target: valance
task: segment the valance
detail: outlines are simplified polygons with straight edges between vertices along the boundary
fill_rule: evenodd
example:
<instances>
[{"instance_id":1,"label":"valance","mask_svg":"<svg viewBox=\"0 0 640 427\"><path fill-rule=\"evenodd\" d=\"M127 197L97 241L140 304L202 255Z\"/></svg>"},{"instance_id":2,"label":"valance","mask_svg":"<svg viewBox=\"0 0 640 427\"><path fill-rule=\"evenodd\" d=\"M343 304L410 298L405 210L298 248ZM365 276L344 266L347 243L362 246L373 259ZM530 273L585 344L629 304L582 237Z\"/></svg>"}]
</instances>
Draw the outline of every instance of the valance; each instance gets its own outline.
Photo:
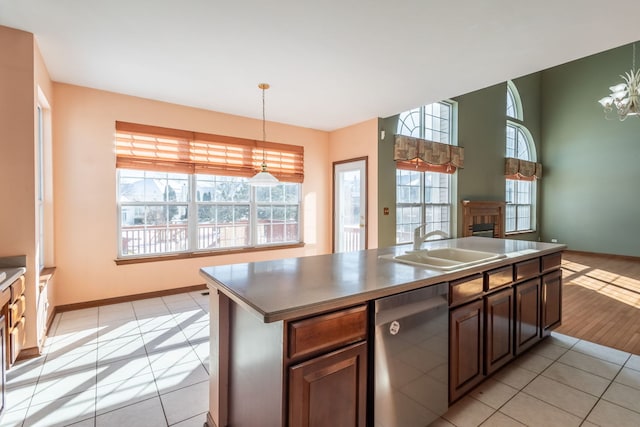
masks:
<instances>
[{"instance_id":1,"label":"valance","mask_svg":"<svg viewBox=\"0 0 640 427\"><path fill-rule=\"evenodd\" d=\"M424 171L430 171L446 173L454 173L458 167L463 169L464 165L464 148L403 135L395 135L394 154L394 158L397 168L402 169Z\"/></svg>"},{"instance_id":2,"label":"valance","mask_svg":"<svg viewBox=\"0 0 640 427\"><path fill-rule=\"evenodd\" d=\"M542 178L542 164L514 158L505 158L505 175L507 179L531 181Z\"/></svg>"}]
</instances>

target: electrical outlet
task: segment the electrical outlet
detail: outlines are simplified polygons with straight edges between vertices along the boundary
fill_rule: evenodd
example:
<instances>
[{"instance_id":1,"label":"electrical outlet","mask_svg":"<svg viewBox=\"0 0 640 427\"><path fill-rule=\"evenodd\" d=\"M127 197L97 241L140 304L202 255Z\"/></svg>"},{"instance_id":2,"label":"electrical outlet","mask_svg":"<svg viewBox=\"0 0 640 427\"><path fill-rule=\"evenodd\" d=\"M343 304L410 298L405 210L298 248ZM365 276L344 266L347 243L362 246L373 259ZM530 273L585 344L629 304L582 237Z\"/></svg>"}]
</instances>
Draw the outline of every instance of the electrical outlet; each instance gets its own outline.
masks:
<instances>
[{"instance_id":1,"label":"electrical outlet","mask_svg":"<svg viewBox=\"0 0 640 427\"><path fill-rule=\"evenodd\" d=\"M553 238L551 240L552 243L556 243L559 241L557 239Z\"/></svg>"}]
</instances>

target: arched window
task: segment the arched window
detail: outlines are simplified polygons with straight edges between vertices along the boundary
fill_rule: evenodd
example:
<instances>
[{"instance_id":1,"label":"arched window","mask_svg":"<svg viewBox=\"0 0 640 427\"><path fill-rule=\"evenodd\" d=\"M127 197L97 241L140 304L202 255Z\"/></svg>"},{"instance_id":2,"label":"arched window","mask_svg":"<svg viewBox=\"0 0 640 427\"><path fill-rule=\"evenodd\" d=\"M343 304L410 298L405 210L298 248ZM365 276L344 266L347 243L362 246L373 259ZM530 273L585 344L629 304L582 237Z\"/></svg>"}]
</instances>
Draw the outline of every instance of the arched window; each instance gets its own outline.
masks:
<instances>
[{"instance_id":1,"label":"arched window","mask_svg":"<svg viewBox=\"0 0 640 427\"><path fill-rule=\"evenodd\" d=\"M507 84L506 112L507 117L523 121L522 107L520 98L517 89L512 81L508 81Z\"/></svg>"},{"instance_id":2,"label":"arched window","mask_svg":"<svg viewBox=\"0 0 640 427\"><path fill-rule=\"evenodd\" d=\"M424 172L416 170L396 169L396 243L405 243L413 241L413 230L422 224L427 224L426 232L440 230L453 237L452 224L454 219L452 201L456 199L452 193L454 178L451 174L428 171ZM438 102L400 113L397 128L397 134L410 136L437 142L455 145L455 137L452 133L453 126L454 104L449 102Z\"/></svg>"},{"instance_id":3,"label":"arched window","mask_svg":"<svg viewBox=\"0 0 640 427\"><path fill-rule=\"evenodd\" d=\"M511 233L533 231L535 227L535 207L536 183L534 179L516 179L506 178L506 192L505 233ZM507 82L506 109L507 122L506 127L506 144L505 157L536 162L536 154L532 136L523 123L523 113L521 100L518 91L512 81Z\"/></svg>"}]
</instances>

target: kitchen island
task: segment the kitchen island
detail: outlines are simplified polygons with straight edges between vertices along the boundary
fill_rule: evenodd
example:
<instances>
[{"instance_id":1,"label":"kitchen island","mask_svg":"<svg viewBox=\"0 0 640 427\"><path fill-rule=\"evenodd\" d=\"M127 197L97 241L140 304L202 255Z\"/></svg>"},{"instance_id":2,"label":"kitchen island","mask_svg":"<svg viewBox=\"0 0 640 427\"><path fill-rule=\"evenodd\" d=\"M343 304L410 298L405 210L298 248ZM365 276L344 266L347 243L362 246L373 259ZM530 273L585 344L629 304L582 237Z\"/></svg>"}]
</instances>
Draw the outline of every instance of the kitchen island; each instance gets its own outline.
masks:
<instances>
[{"instance_id":1,"label":"kitchen island","mask_svg":"<svg viewBox=\"0 0 640 427\"><path fill-rule=\"evenodd\" d=\"M529 340L532 330L538 338L559 322L560 278L553 283L555 307L545 310L543 275L550 271L559 272L560 254L565 245L502 239L470 237L466 238L425 242L423 249L456 248L496 253L501 257L483 264L445 271L405 264L386 258L390 255L400 255L413 248L408 245L346 253L201 268L210 290L210 403L208 421L210 427L233 425L305 425L310 416L317 421L336 419L354 420L348 425L365 425L372 416L372 347L371 304L378 299L442 283L450 284L450 307L456 332L464 334L476 333L484 343L484 299L492 297L494 292L511 289L510 294L518 299L519 292L527 298L534 296L536 307L526 308L511 324L505 338L528 341L520 348L510 341L508 350L515 356L537 340ZM469 360L452 360L453 389L449 396L450 402L458 398L486 375L484 346L475 349L482 360L470 364L480 366L476 371L468 368ZM453 315L481 300L482 310L476 310L477 331L463 322L474 317ZM509 316L518 314L518 306L511 300ZM535 292L528 291L534 281L538 284ZM458 353L452 347L450 358Z\"/></svg>"}]
</instances>

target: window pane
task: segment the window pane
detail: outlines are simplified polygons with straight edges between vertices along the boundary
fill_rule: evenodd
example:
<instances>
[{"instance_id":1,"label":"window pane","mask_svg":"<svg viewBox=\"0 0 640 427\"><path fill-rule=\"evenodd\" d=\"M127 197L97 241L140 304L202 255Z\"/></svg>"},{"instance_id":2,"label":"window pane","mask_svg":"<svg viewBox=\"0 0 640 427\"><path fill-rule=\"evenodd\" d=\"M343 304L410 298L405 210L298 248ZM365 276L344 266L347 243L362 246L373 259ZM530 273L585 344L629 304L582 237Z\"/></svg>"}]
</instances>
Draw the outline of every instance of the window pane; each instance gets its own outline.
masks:
<instances>
[{"instance_id":1,"label":"window pane","mask_svg":"<svg viewBox=\"0 0 640 427\"><path fill-rule=\"evenodd\" d=\"M508 205L506 206L505 217L505 232L512 232L516 230L516 206L514 205Z\"/></svg>"},{"instance_id":2,"label":"window pane","mask_svg":"<svg viewBox=\"0 0 640 427\"><path fill-rule=\"evenodd\" d=\"M516 183L517 181L509 179L507 179L506 182L506 203L515 203L515 191Z\"/></svg>"},{"instance_id":3,"label":"window pane","mask_svg":"<svg viewBox=\"0 0 640 427\"><path fill-rule=\"evenodd\" d=\"M399 116L397 132L398 134L416 137L421 137L420 116L420 109L418 108L403 113Z\"/></svg>"},{"instance_id":4,"label":"window pane","mask_svg":"<svg viewBox=\"0 0 640 427\"><path fill-rule=\"evenodd\" d=\"M506 130L506 157L516 158L516 131L514 127L510 125L507 125Z\"/></svg>"},{"instance_id":5,"label":"window pane","mask_svg":"<svg viewBox=\"0 0 640 427\"><path fill-rule=\"evenodd\" d=\"M209 175L196 175L196 200L204 202L214 201L215 202L248 202L250 197L250 187L246 178Z\"/></svg>"},{"instance_id":6,"label":"window pane","mask_svg":"<svg viewBox=\"0 0 640 427\"><path fill-rule=\"evenodd\" d=\"M259 206L257 212L258 219L257 224L257 240L258 244L268 244L290 242L296 241L298 234L298 211L297 207L290 208L285 206L273 205L271 206Z\"/></svg>"},{"instance_id":7,"label":"window pane","mask_svg":"<svg viewBox=\"0 0 640 427\"><path fill-rule=\"evenodd\" d=\"M188 217L188 205L155 205L131 206L123 205L121 209L121 249L123 255L137 255L176 252L183 252L189 248L187 219Z\"/></svg>"},{"instance_id":8,"label":"window pane","mask_svg":"<svg viewBox=\"0 0 640 427\"><path fill-rule=\"evenodd\" d=\"M426 232L437 231L442 231L450 235L450 205L427 205L425 209L425 222L427 225ZM434 237L434 239L438 239L441 237Z\"/></svg>"},{"instance_id":9,"label":"window pane","mask_svg":"<svg viewBox=\"0 0 640 427\"><path fill-rule=\"evenodd\" d=\"M162 202L166 201L175 202L187 202L189 194L188 174L170 174L166 173L119 169L119 200L121 203L134 202Z\"/></svg>"},{"instance_id":10,"label":"window pane","mask_svg":"<svg viewBox=\"0 0 640 427\"><path fill-rule=\"evenodd\" d=\"M531 210L531 205L518 205L517 208L517 230L520 231L531 230L531 216L530 218Z\"/></svg>"}]
</instances>

